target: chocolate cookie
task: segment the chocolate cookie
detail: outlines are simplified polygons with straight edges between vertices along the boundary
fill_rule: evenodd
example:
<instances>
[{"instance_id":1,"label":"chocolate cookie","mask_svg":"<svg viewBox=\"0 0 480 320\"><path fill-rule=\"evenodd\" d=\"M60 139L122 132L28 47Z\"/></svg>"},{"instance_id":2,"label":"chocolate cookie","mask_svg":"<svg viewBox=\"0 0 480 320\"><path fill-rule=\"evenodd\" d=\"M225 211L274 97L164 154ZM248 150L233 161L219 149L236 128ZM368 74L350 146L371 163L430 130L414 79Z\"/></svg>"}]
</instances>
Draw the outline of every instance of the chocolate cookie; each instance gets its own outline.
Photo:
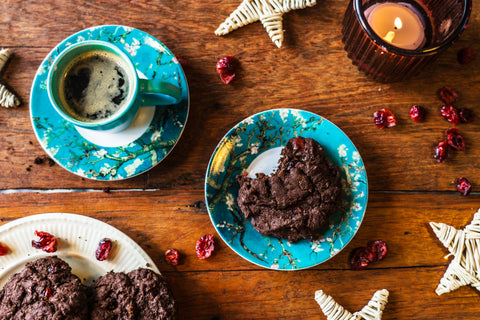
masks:
<instances>
[{"instance_id":1,"label":"chocolate cookie","mask_svg":"<svg viewBox=\"0 0 480 320\"><path fill-rule=\"evenodd\" d=\"M87 287L83 285L78 277L71 273L71 267L64 261L54 256L49 256L26 264L24 269L20 272L10 277L0 292L0 319L37 320L49 319L64 320L79 320L88 319Z\"/></svg>"},{"instance_id":2,"label":"chocolate cookie","mask_svg":"<svg viewBox=\"0 0 480 320\"><path fill-rule=\"evenodd\" d=\"M138 320L142 319L147 320L175 319L176 311L176 305L172 294L165 279L150 269L139 268L128 273L118 273L110 272L98 279L95 284L94 291L94 301L91 320L111 320L118 319L127 320L131 319Z\"/></svg>"},{"instance_id":3,"label":"chocolate cookie","mask_svg":"<svg viewBox=\"0 0 480 320\"><path fill-rule=\"evenodd\" d=\"M341 208L342 200L341 180L339 168L332 164L319 143L310 138L297 137L290 139L282 150L278 169L270 176L258 173L256 179L249 178L246 173L237 177L240 187L237 200L240 208L246 218L250 220L253 227L261 234L286 239L292 243L302 239L317 240L321 235L321 231L328 226L330 215Z\"/></svg>"}]
</instances>

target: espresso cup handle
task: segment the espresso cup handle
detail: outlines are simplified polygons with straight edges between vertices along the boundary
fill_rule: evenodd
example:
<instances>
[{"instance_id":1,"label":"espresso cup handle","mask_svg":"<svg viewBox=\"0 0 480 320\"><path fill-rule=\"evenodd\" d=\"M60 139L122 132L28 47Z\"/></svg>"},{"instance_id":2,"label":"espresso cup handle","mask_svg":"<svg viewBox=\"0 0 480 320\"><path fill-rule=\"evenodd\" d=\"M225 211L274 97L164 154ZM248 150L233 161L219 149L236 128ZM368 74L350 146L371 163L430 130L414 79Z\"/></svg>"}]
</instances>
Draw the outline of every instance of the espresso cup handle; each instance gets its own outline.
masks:
<instances>
[{"instance_id":1,"label":"espresso cup handle","mask_svg":"<svg viewBox=\"0 0 480 320\"><path fill-rule=\"evenodd\" d=\"M162 81L154 81L146 79L139 79L139 84L141 97L143 106L168 105L174 105L180 102L182 98L182 93L180 88L170 83Z\"/></svg>"}]
</instances>

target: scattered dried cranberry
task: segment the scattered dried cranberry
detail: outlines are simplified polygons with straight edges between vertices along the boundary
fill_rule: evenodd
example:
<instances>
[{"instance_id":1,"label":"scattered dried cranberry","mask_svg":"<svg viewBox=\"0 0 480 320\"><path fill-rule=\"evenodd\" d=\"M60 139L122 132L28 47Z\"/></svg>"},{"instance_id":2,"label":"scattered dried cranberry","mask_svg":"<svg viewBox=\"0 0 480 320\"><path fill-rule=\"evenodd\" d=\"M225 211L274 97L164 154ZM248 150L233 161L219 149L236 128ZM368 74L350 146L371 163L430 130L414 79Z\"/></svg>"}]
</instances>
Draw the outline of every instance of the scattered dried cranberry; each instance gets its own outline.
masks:
<instances>
[{"instance_id":1,"label":"scattered dried cranberry","mask_svg":"<svg viewBox=\"0 0 480 320\"><path fill-rule=\"evenodd\" d=\"M446 133L448 145L456 150L461 150L465 149L465 141L459 130L456 128L451 128L447 130L446 129Z\"/></svg>"},{"instance_id":2,"label":"scattered dried cranberry","mask_svg":"<svg viewBox=\"0 0 480 320\"><path fill-rule=\"evenodd\" d=\"M34 234L40 238L39 241L36 241L32 240L32 247L36 248L37 249L41 249L46 252L49 253L55 252L57 250L57 246L58 242L57 238L50 234L46 232L39 231L35 231Z\"/></svg>"},{"instance_id":3,"label":"scattered dried cranberry","mask_svg":"<svg viewBox=\"0 0 480 320\"><path fill-rule=\"evenodd\" d=\"M370 249L376 256L378 260L382 260L387 254L388 250L386 242L385 242L381 240L376 240L368 243L368 249Z\"/></svg>"},{"instance_id":4,"label":"scattered dried cranberry","mask_svg":"<svg viewBox=\"0 0 480 320\"><path fill-rule=\"evenodd\" d=\"M301 151L304 149L305 145L305 140L301 137L296 137L293 141L292 145L293 149L294 152Z\"/></svg>"},{"instance_id":5,"label":"scattered dried cranberry","mask_svg":"<svg viewBox=\"0 0 480 320\"><path fill-rule=\"evenodd\" d=\"M466 108L462 108L458 110L458 112L459 118L461 123L469 123L474 121L475 120L475 116L474 112L470 109Z\"/></svg>"},{"instance_id":6,"label":"scattered dried cranberry","mask_svg":"<svg viewBox=\"0 0 480 320\"><path fill-rule=\"evenodd\" d=\"M230 83L235 77L235 73L237 65L237 61L233 56L229 55L221 59L217 62L216 67L217 71L220 75L221 80L226 84Z\"/></svg>"},{"instance_id":7,"label":"scattered dried cranberry","mask_svg":"<svg viewBox=\"0 0 480 320\"><path fill-rule=\"evenodd\" d=\"M100 240L100 241L95 252L95 256L97 260L102 261L106 260L109 256L112 246L112 242L111 240L107 238L104 238Z\"/></svg>"},{"instance_id":8,"label":"scattered dried cranberry","mask_svg":"<svg viewBox=\"0 0 480 320\"><path fill-rule=\"evenodd\" d=\"M183 68L185 69L190 67L189 61L184 58L178 55L175 55L175 57L178 62L182 67Z\"/></svg>"},{"instance_id":9,"label":"scattered dried cranberry","mask_svg":"<svg viewBox=\"0 0 480 320\"><path fill-rule=\"evenodd\" d=\"M460 122L460 118L457 110L454 106L450 105L444 105L443 107L442 105L440 112L443 117L449 122L450 122L454 125L458 125Z\"/></svg>"},{"instance_id":10,"label":"scattered dried cranberry","mask_svg":"<svg viewBox=\"0 0 480 320\"><path fill-rule=\"evenodd\" d=\"M425 113L426 113L425 109L421 106L413 105L410 110L409 113L410 116L413 121L420 122L424 121L425 117Z\"/></svg>"},{"instance_id":11,"label":"scattered dried cranberry","mask_svg":"<svg viewBox=\"0 0 480 320\"><path fill-rule=\"evenodd\" d=\"M393 113L388 109L380 109L373 114L374 122L377 126L377 127L381 129L385 127L392 127L396 125L396 119Z\"/></svg>"},{"instance_id":12,"label":"scattered dried cranberry","mask_svg":"<svg viewBox=\"0 0 480 320\"><path fill-rule=\"evenodd\" d=\"M9 253L9 248L1 243L0 244L0 256L3 256Z\"/></svg>"},{"instance_id":13,"label":"scattered dried cranberry","mask_svg":"<svg viewBox=\"0 0 480 320\"><path fill-rule=\"evenodd\" d=\"M165 261L171 265L175 266L179 264L180 256L180 254L178 250L174 249L168 249L165 253Z\"/></svg>"},{"instance_id":14,"label":"scattered dried cranberry","mask_svg":"<svg viewBox=\"0 0 480 320\"><path fill-rule=\"evenodd\" d=\"M385 242L381 240L375 240L368 243L367 247L359 247L354 249L350 254L349 259L350 265L353 270L362 270L367 268L369 264L376 261L381 260L385 257L388 251L387 246Z\"/></svg>"},{"instance_id":15,"label":"scattered dried cranberry","mask_svg":"<svg viewBox=\"0 0 480 320\"><path fill-rule=\"evenodd\" d=\"M360 247L356 248L350 253L349 260L352 270L363 270L367 268L370 262L368 258L369 254L368 250L364 247Z\"/></svg>"},{"instance_id":16,"label":"scattered dried cranberry","mask_svg":"<svg viewBox=\"0 0 480 320\"><path fill-rule=\"evenodd\" d=\"M440 89L438 93L441 100L445 102L448 105L450 105L457 100L458 96L458 95L452 88L445 86Z\"/></svg>"},{"instance_id":17,"label":"scattered dried cranberry","mask_svg":"<svg viewBox=\"0 0 480 320\"><path fill-rule=\"evenodd\" d=\"M43 297L47 300L52 296L52 291L50 287L47 287L42 293Z\"/></svg>"},{"instance_id":18,"label":"scattered dried cranberry","mask_svg":"<svg viewBox=\"0 0 480 320\"><path fill-rule=\"evenodd\" d=\"M475 59L475 53L473 49L474 48L468 47L466 48L464 48L458 51L457 56L458 62L461 64L468 64L474 61Z\"/></svg>"},{"instance_id":19,"label":"scattered dried cranberry","mask_svg":"<svg viewBox=\"0 0 480 320\"><path fill-rule=\"evenodd\" d=\"M214 238L212 234L206 234L198 240L197 239L196 246L196 253L199 259L205 259L209 258L212 254L215 248L215 243Z\"/></svg>"},{"instance_id":20,"label":"scattered dried cranberry","mask_svg":"<svg viewBox=\"0 0 480 320\"><path fill-rule=\"evenodd\" d=\"M467 196L470 192L472 187L469 181L464 177L457 179L457 189L462 195Z\"/></svg>"},{"instance_id":21,"label":"scattered dried cranberry","mask_svg":"<svg viewBox=\"0 0 480 320\"><path fill-rule=\"evenodd\" d=\"M445 140L443 141L441 141L435 148L435 152L434 157L436 160L436 161L440 163L445 161L448 157L449 153L449 146L447 141Z\"/></svg>"}]
</instances>

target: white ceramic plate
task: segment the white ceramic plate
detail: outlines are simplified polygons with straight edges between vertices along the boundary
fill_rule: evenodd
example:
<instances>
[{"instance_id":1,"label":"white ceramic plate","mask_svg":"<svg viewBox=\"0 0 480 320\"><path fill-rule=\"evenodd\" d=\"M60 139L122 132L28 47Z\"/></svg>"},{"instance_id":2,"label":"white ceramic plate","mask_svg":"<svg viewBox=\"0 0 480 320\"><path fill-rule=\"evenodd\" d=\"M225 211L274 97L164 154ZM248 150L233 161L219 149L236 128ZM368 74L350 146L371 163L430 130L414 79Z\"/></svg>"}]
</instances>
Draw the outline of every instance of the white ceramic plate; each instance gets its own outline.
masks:
<instances>
[{"instance_id":1,"label":"white ceramic plate","mask_svg":"<svg viewBox=\"0 0 480 320\"><path fill-rule=\"evenodd\" d=\"M0 242L8 247L10 251L7 255L0 257L0 288L4 285L10 276L22 270L26 263L50 255L55 255L69 263L72 268L72 272L80 278L84 284L91 285L94 280L110 271L121 272L127 272L142 267L149 268L159 273L159 271L152 260L139 245L126 235L117 229L96 219L76 214L62 213L46 213L21 218L0 226ZM35 230L51 233L59 239L56 253L46 253L41 250L32 247L31 240L39 240L34 234ZM109 258L103 261L96 260L95 251L99 242L102 238L110 238L113 243Z\"/></svg>"}]
</instances>

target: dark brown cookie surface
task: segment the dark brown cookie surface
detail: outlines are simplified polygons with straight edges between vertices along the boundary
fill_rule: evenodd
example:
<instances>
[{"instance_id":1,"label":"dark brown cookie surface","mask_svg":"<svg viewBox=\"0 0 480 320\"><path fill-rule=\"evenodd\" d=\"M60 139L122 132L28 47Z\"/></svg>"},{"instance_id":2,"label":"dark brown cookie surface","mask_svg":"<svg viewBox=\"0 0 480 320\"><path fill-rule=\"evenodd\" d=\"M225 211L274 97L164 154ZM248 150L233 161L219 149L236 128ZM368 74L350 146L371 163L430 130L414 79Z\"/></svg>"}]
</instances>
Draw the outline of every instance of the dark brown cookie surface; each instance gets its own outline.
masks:
<instances>
[{"instance_id":1,"label":"dark brown cookie surface","mask_svg":"<svg viewBox=\"0 0 480 320\"><path fill-rule=\"evenodd\" d=\"M87 287L83 285L78 277L72 274L70 266L65 262L55 256L49 256L26 264L24 269L21 272L11 276L0 292L0 319L45 320L49 319L68 320L77 320L88 319Z\"/></svg>"},{"instance_id":2,"label":"dark brown cookie surface","mask_svg":"<svg viewBox=\"0 0 480 320\"><path fill-rule=\"evenodd\" d=\"M240 208L246 218L250 220L253 227L261 234L286 239L292 243L302 239L317 240L321 235L321 231L328 226L330 215L340 209L342 202L341 181L339 169L331 163L320 144L313 139L298 137L290 139L282 150L279 166L276 172L270 176L258 173L256 180L243 175L237 178L240 185L237 201Z\"/></svg>"},{"instance_id":3,"label":"dark brown cookie surface","mask_svg":"<svg viewBox=\"0 0 480 320\"><path fill-rule=\"evenodd\" d=\"M136 320L175 319L176 309L175 302L165 279L160 275L149 269L140 268L127 273L118 273L110 272L97 280L94 289L94 303L91 319L97 320L132 319Z\"/></svg>"}]
</instances>

